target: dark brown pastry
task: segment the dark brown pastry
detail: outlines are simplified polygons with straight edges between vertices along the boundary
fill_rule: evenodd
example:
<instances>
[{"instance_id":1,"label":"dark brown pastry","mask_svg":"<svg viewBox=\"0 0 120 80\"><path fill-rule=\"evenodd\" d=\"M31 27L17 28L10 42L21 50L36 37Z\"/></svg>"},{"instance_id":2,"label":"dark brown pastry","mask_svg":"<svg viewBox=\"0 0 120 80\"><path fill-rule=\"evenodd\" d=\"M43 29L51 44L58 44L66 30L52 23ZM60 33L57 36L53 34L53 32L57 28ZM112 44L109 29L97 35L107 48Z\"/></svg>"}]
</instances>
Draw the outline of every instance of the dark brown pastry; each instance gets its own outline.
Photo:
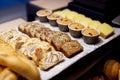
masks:
<instances>
[{"instance_id":1,"label":"dark brown pastry","mask_svg":"<svg viewBox=\"0 0 120 80\"><path fill-rule=\"evenodd\" d=\"M61 46L61 50L65 55L66 57L70 57L83 50L83 48L80 43L76 40L72 40L68 42L66 42Z\"/></svg>"}]
</instances>

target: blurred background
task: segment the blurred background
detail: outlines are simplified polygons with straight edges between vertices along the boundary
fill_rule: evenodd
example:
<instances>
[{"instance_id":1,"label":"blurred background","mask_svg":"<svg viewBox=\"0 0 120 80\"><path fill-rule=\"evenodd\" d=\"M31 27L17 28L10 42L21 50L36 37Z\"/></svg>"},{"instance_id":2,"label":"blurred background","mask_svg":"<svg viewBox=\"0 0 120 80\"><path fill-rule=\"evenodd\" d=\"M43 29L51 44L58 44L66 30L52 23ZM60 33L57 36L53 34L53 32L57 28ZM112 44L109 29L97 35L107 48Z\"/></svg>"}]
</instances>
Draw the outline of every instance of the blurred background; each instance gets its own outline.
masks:
<instances>
[{"instance_id":1,"label":"blurred background","mask_svg":"<svg viewBox=\"0 0 120 80\"><path fill-rule=\"evenodd\" d=\"M4 9L10 7L22 4L24 4L30 1L31 0L11 0L13 1L7 0L0 0L0 9Z\"/></svg>"},{"instance_id":2,"label":"blurred background","mask_svg":"<svg viewBox=\"0 0 120 80\"><path fill-rule=\"evenodd\" d=\"M10 20L15 19L20 17L26 20L26 4L31 0L0 0L0 23L2 23Z\"/></svg>"}]
</instances>

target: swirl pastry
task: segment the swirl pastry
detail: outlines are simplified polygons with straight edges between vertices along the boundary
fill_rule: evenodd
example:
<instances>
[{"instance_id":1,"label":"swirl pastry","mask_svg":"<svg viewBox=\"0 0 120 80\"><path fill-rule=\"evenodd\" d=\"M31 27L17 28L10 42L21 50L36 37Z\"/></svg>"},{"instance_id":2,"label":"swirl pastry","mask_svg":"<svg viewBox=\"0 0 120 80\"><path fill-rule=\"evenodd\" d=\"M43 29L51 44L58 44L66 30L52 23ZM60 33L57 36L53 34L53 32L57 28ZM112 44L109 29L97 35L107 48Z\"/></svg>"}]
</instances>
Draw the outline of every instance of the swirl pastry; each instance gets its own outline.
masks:
<instances>
[{"instance_id":1,"label":"swirl pastry","mask_svg":"<svg viewBox=\"0 0 120 80\"><path fill-rule=\"evenodd\" d=\"M54 66L64 60L64 56L62 52L56 51L50 51L50 52L42 54L41 53L41 58L39 62L38 63L40 68L44 70L46 70Z\"/></svg>"}]
</instances>

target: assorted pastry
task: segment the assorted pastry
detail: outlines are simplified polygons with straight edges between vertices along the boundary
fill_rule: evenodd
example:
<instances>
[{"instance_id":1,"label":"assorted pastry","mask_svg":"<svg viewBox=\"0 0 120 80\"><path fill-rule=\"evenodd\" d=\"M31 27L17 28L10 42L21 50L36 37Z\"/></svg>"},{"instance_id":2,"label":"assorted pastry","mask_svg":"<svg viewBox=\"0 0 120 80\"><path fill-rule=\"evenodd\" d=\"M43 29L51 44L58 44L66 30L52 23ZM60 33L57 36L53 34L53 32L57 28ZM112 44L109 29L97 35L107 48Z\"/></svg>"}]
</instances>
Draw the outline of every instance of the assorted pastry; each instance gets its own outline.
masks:
<instances>
[{"instance_id":1,"label":"assorted pastry","mask_svg":"<svg viewBox=\"0 0 120 80\"><path fill-rule=\"evenodd\" d=\"M49 69L49 68L54 66L64 60L64 54L62 52L58 51L55 50L53 46L52 46L47 42L39 40L41 39L35 38L30 38L28 35L24 34L12 29L13 30L9 30L1 33L0 35L0 39L4 42L5 42L11 46L12 46L13 49L19 53L22 54L26 55L26 56L34 61L41 69L45 70Z\"/></svg>"},{"instance_id":2,"label":"assorted pastry","mask_svg":"<svg viewBox=\"0 0 120 80\"><path fill-rule=\"evenodd\" d=\"M112 35L113 33L114 35L114 28L110 25L104 22L104 23L99 22L101 21L91 19L91 18L84 15L85 14L77 13L77 12L66 9L62 10L55 11L52 13L58 14L64 17L65 18L70 19L74 22L71 23L79 23L86 27L87 28L94 28L99 30L100 32L100 36L105 39L106 39Z\"/></svg>"},{"instance_id":3,"label":"assorted pastry","mask_svg":"<svg viewBox=\"0 0 120 80\"><path fill-rule=\"evenodd\" d=\"M100 37L104 38L105 39L106 39L112 35L114 34L114 28L110 25L104 22L102 24L100 21L91 19L90 17L85 16L85 15L71 10L65 9L63 10L51 11L51 13L51 14L47 16L47 18L49 21L50 25L54 26L58 26L59 30L63 32L70 32L70 33L73 37L76 37L76 33L74 32L71 34L71 28L70 29L68 28L71 23L79 23L85 27L86 28L94 28L99 30L100 32ZM55 17L56 17L58 18L53 21L53 19L49 18L50 16ZM46 10L41 10L37 12L38 15L38 12L42 11L46 11L50 12L50 11ZM58 15L62 17L60 17L56 16ZM81 34L80 31L79 34ZM77 25L76 27L78 27ZM80 35L79 36L80 38Z\"/></svg>"},{"instance_id":4,"label":"assorted pastry","mask_svg":"<svg viewBox=\"0 0 120 80\"><path fill-rule=\"evenodd\" d=\"M72 41L72 40L68 34L58 31L55 31L50 29L46 27L42 24L38 24L34 22L28 23L27 21L28 25L26 26L23 25L27 23L26 22L21 24L20 24L18 28L19 30L20 31L28 35L29 35L29 36L34 38L35 37L39 38L41 41L46 41L50 44L58 51L64 52L63 53L66 57L70 57L74 54L74 55L83 50L83 48L81 44L76 40ZM74 49L74 52L70 52L69 55L70 56L68 56L67 49L69 46L73 51ZM64 43L65 44L69 44L68 43L72 45L62 47ZM75 45L74 44L73 46L74 42L76 42ZM65 48L66 48L66 50L62 49ZM30 35L33 34L35 35Z\"/></svg>"},{"instance_id":5,"label":"assorted pastry","mask_svg":"<svg viewBox=\"0 0 120 80\"><path fill-rule=\"evenodd\" d=\"M46 27L42 24L39 24L35 22L27 22L20 24L18 28L20 30L18 31L11 29L7 31L1 32L0 37L1 40L6 43L10 45L16 51L21 54L23 54L34 61L36 65L40 67L43 70L47 70L52 67L61 62L64 61L64 54L67 57L71 57L76 54L83 50L83 48L80 43L76 40L71 40L70 36L69 36L66 34L58 31L54 31ZM72 52L68 50L73 50ZM67 46L68 44L69 46L69 47ZM22 32L19 32L20 31Z\"/></svg>"},{"instance_id":6,"label":"assorted pastry","mask_svg":"<svg viewBox=\"0 0 120 80\"><path fill-rule=\"evenodd\" d=\"M70 31L71 28L71 32L70 33L73 37L77 37L83 35L83 36L87 35L87 41L89 36L91 36L95 38L93 39L88 39L90 40L85 42L88 43L94 43L96 37L93 36L97 36L97 40L99 36L99 35L103 38L105 39L112 35L114 31L113 27L106 23L102 23L96 20L92 20L92 19L76 12L68 10L61 10L63 11L58 11L54 12L55 16L48 16L57 18L59 17L55 15L60 15L60 18L62 15L62 18L57 19L55 24L50 24L53 25L58 25L60 30L63 31L61 32L52 30L44 25L36 22L25 22L19 25L18 28L19 31L12 29L0 33L0 79L5 80L21 80L19 79L26 80L41 80L40 73L38 69L37 70L37 66L39 66L41 70L47 70L51 68L65 60L64 57L70 58L80 52L84 49L82 45L76 40L72 40L68 34L64 33L62 33L65 32ZM119 64L119 63L113 60L112 62L112 60L107 62L106 63L104 67L104 72L106 76L112 80L116 80L118 73L118 70L120 75ZM48 21L47 16L53 13L51 12L53 11L42 10L37 12L37 13L40 17L41 18L42 17L41 21L45 22ZM111 74L109 73L109 69L113 69ZM78 30L80 30L79 33L81 35L78 35ZM46 13L45 17L39 15L45 15ZM83 34L81 34L81 29L83 32ZM97 32L98 29L101 32ZM114 63L114 66L110 66L111 64L113 65ZM82 30L84 27L84 31ZM91 31L91 32L88 31L92 30ZM111 76L111 77L108 76L112 75Z\"/></svg>"}]
</instances>

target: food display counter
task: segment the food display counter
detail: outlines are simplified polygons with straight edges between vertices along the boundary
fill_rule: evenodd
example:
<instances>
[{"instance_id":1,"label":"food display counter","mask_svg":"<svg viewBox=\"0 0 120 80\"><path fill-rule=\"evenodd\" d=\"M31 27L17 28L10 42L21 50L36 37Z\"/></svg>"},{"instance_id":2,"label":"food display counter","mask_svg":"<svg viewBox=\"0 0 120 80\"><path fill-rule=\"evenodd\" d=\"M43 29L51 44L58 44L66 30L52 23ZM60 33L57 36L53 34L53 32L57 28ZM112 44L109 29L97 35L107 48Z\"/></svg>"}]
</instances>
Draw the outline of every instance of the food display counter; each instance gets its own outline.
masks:
<instances>
[{"instance_id":1,"label":"food display counter","mask_svg":"<svg viewBox=\"0 0 120 80\"><path fill-rule=\"evenodd\" d=\"M114 34L108 38L106 39L101 38L100 36L99 41L97 44L87 44L84 42L82 37L80 38L73 38L70 34L69 32L64 32L67 34L72 38L70 39L76 40L84 47L83 51L77 54L76 55L69 58L65 57L65 60L62 62L58 64L46 71L44 71L38 68L40 72L40 77L41 75L42 80L55 79L59 80L63 79L68 80L74 79L74 80L78 78L84 74L90 69L97 63L111 52L112 48L116 45L113 46L114 43L117 38L119 38L120 34L119 31L120 33L120 28L118 28L114 27ZM58 27L54 27L52 26L48 23L43 23L38 20L35 20L37 21L33 21L41 24L43 24L47 27L51 29L51 30L60 31ZM11 26L7 27L9 26L4 26L4 28L0 28L2 29L0 31L4 31L11 28L14 29L18 30L18 25L14 26L16 27Z\"/></svg>"},{"instance_id":2,"label":"food display counter","mask_svg":"<svg viewBox=\"0 0 120 80\"><path fill-rule=\"evenodd\" d=\"M42 80L81 80L85 80L86 75L86 74L89 75L89 73L92 73L91 70L95 70L96 68L96 64L98 69L99 63L100 62L105 58L111 54L116 55L117 53L116 49L118 50L116 45L120 44L119 43L120 35L120 28L113 26L109 26L115 31L108 37L107 35L107 38L102 38L104 37L100 36L99 35L98 42L94 44L88 44L84 42L83 36L76 38L72 36L71 36L70 32L64 32L61 34L66 34L73 40L77 41L82 47L82 51L81 51L70 57L64 55L64 51L63 53L64 57L64 60L62 60L58 63L46 70L41 69L41 65L45 66L44 65L44 61L40 63L35 62L37 65L37 67L36 67L39 71L41 79ZM61 0L63 1L61 2L65 4L61 4L57 5L56 3L60 3L61 1L55 2L55 0L54 0L53 4L50 4L51 1L46 1L49 3L44 2L44 0L40 0L42 1L34 1L27 4L27 17L29 22L30 20L30 25L23 26L23 27L21 28L26 27L26 32L22 32L22 30L20 31L18 26L23 23L27 21L20 19L3 24L0 24L0 34L1 32L5 32L8 33L5 31L12 29L17 30L16 35L14 33L12 36L16 36L19 33L24 33L26 34L28 29L28 33L27 35L30 39L31 37L29 34L31 25L33 29L33 34L34 32L34 28L35 28L34 24L31 24L32 23L37 23L41 25L44 25L46 29L43 29L43 31L35 30L39 33L37 39L39 38L40 41L40 37L43 33L44 34L46 38L46 34L49 35L49 31L58 33L63 31L59 30L59 26L50 26L52 25L48 22L42 22L39 20L38 20L40 17L37 13L38 10L44 9L49 10L47 9L52 10L52 13L56 12L56 13L60 14L65 17L69 19L72 19L78 23L81 22L84 27L86 27L90 28L90 26L88 26L88 22L90 21L97 22L101 24L103 24L105 20L103 20L104 16L107 20L108 22L110 16L100 12L93 11L93 9L90 9L80 6L78 2L80 0L73 0L77 2L71 2L72 0ZM37 59L38 61L46 58L46 56L47 54L49 60L49 55L50 53L48 48L48 52L44 53L46 55L42 55L43 58L42 59L40 54L40 58L40 60L38 56ZM34 53L33 51L33 53L28 50L28 53L23 53L28 55L29 52L30 54L30 55ZM52 50L57 51L55 47L55 45L51 44L50 45L54 47L55 49ZM26 51L31 47L23 46L23 47L27 48ZM31 38L35 38L37 35L35 31L34 37ZM36 50L35 57L37 53L37 50L40 51L40 49L36 49L35 52ZM48 63L52 61L51 57L49 61L48 59ZM44 44L42 44L42 47L47 46ZM46 39L45 41L47 42L42 42L48 44L47 41ZM40 44L37 44L37 46L41 47ZM109 28L108 30L106 28L106 32L107 31L109 32ZM34 63L33 56L33 54L32 56L32 59ZM115 54L112 54L114 52L115 50ZM76 13L76 11L78 12L80 13ZM31 44L34 44L34 40L33 43ZM66 10L66 12L63 11ZM114 15L112 14L111 14L109 15ZM105 31L104 29L103 33ZM14 38L12 37L13 39L14 41ZM16 38L15 38L16 40L18 39ZM18 42L14 43L17 44L17 43ZM74 44L73 48L75 46ZM69 11L70 8L70 13ZM47 17L48 19L48 14ZM48 34L47 32L48 29ZM29 42L28 43L31 45ZM58 13L57 11L58 9Z\"/></svg>"},{"instance_id":3,"label":"food display counter","mask_svg":"<svg viewBox=\"0 0 120 80\"><path fill-rule=\"evenodd\" d=\"M76 75L79 75L79 76L83 74L89 70L93 66L104 57L110 53L112 51L110 50L109 50L112 45L109 45L111 41L112 42L115 39L119 37L120 35L119 30L120 32L120 28L115 28L114 26L115 33L107 39L100 38L100 39L99 43L95 44L91 44L91 45L85 43L82 38L75 38L71 37L72 36L68 33L67 33L71 38L75 40L78 40L84 48L84 50L76 55L70 58L66 58L64 59L66 60L61 63L55 66L49 70L47 71L41 71L41 75L43 78L44 79L51 79L56 76L57 77L56 75L58 75L63 71L67 69L69 67L72 66L71 68L69 69L73 70L74 73L74 68L76 68L77 67L78 69L82 69L80 68L82 66L83 68L82 64L84 64L83 65L88 63L87 67L86 68L86 69L81 72L77 72L80 73ZM53 30L58 31L59 31L58 27L49 26L51 25L48 23L42 23L46 26ZM74 79L78 78L78 76L77 77L73 76L75 74L73 73L68 73L71 78L68 78L71 79L73 78ZM84 61L88 60L87 62L81 63L79 62L81 60L85 60L83 59L84 57L87 58L89 58ZM97 59L96 60L89 64L89 59L91 62L92 60L91 58ZM76 64L76 67L74 65L74 67L71 65L73 65L77 62L77 64L79 64L79 68ZM106 47L108 51L103 50L105 49ZM91 54L94 57L90 57ZM66 74L65 76L63 73L64 77L68 75ZM35 21L38 22L40 21ZM81 66L80 65L81 64Z\"/></svg>"}]
</instances>

